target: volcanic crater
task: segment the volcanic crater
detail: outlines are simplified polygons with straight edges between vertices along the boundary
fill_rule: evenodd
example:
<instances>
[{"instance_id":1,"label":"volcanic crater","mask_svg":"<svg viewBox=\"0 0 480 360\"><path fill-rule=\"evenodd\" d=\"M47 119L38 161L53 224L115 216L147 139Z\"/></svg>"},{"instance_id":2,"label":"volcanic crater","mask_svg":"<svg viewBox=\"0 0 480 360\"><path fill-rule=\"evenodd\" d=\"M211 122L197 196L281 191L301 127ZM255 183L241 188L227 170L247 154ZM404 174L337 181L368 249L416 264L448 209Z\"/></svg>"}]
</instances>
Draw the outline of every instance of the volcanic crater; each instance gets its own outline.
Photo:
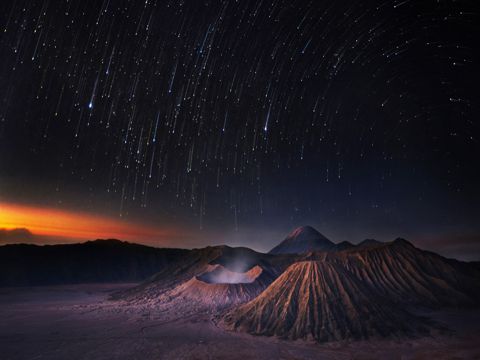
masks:
<instances>
[{"instance_id":1,"label":"volcanic crater","mask_svg":"<svg viewBox=\"0 0 480 360\"><path fill-rule=\"evenodd\" d=\"M196 276L197 279L208 284L248 284L252 283L262 274L263 270L260 266L256 265L248 271L244 272L239 272L230 270L223 266L218 264L212 265L211 269L207 270L207 271L200 275Z\"/></svg>"}]
</instances>

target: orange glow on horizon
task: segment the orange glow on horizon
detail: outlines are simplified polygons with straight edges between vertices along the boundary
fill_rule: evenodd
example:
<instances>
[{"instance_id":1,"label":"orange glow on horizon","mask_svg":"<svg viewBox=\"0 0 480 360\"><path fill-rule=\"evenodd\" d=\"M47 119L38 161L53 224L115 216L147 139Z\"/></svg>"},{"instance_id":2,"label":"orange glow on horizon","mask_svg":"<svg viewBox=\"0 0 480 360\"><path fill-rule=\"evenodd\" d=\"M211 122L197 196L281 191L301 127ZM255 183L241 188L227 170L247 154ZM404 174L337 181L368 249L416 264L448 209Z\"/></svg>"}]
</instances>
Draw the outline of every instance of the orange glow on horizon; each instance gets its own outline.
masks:
<instances>
[{"instance_id":1,"label":"orange glow on horizon","mask_svg":"<svg viewBox=\"0 0 480 360\"><path fill-rule=\"evenodd\" d=\"M93 240L99 238L114 238L123 240L138 241L145 241L160 240L170 237L178 237L178 232L172 229L162 229L129 222L125 220L102 216L78 212L48 208L11 204L0 203L0 229L12 230L18 228L26 228L35 235L58 237L58 238L83 239Z\"/></svg>"}]
</instances>

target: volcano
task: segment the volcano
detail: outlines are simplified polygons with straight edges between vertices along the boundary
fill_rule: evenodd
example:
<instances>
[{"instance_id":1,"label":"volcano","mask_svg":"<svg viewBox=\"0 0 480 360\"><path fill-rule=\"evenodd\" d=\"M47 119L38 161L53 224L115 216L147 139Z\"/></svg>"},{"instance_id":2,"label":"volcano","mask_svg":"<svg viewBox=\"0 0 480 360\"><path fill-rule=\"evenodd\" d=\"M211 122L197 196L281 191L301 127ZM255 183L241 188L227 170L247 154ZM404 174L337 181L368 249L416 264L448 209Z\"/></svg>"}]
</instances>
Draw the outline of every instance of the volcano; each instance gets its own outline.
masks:
<instances>
[{"instance_id":1,"label":"volcano","mask_svg":"<svg viewBox=\"0 0 480 360\"><path fill-rule=\"evenodd\" d=\"M347 339L361 339L398 334L403 335L411 335L421 332L425 333L427 329L421 320L400 309L394 308L387 300L380 297L363 284L351 273L341 266L324 261L302 261L292 265L265 291L254 300L228 313L224 320L227 326L235 330L242 330L255 335L273 335L290 339L313 339L321 342Z\"/></svg>"},{"instance_id":2,"label":"volcano","mask_svg":"<svg viewBox=\"0 0 480 360\"><path fill-rule=\"evenodd\" d=\"M198 312L217 312L251 300L260 294L278 275L276 268L263 259L265 255L246 248L232 248L225 246L220 246L194 250L181 261L171 265L139 286L124 292L116 294L111 299L122 300L134 305L146 306L164 311L170 309L186 314Z\"/></svg>"},{"instance_id":3,"label":"volcano","mask_svg":"<svg viewBox=\"0 0 480 360\"><path fill-rule=\"evenodd\" d=\"M227 269L221 265L209 265L205 272L197 276L192 277L191 279L167 292L163 297L168 301L177 306L181 304L188 308L194 307L200 309L211 311L216 311L239 304L244 303L258 296L272 281L272 277L263 269L257 265L245 272L235 272Z\"/></svg>"},{"instance_id":4,"label":"volcano","mask_svg":"<svg viewBox=\"0 0 480 360\"><path fill-rule=\"evenodd\" d=\"M304 226L298 228L293 231L277 246L270 250L269 254L295 254L304 253L312 251L327 251L332 250L336 245L311 226Z\"/></svg>"},{"instance_id":5,"label":"volcano","mask_svg":"<svg viewBox=\"0 0 480 360\"><path fill-rule=\"evenodd\" d=\"M212 269L198 276L197 275L197 279L206 283L213 284L250 284L254 282L262 273L263 269L257 265L252 268L246 272L238 272L232 271L220 265L213 265Z\"/></svg>"}]
</instances>

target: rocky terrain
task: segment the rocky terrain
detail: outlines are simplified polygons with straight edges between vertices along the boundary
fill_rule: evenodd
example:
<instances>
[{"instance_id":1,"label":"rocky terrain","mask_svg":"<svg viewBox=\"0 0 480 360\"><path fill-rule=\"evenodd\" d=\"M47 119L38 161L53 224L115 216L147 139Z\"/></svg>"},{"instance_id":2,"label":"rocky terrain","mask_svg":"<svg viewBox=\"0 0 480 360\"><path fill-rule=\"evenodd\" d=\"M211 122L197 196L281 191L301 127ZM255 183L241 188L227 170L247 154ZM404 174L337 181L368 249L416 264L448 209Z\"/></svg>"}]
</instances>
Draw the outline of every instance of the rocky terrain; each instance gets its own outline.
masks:
<instances>
[{"instance_id":1,"label":"rocky terrain","mask_svg":"<svg viewBox=\"0 0 480 360\"><path fill-rule=\"evenodd\" d=\"M361 246L325 256L326 261L333 262L342 266L357 277L363 284L382 296L398 304L428 307L463 307L478 306L480 298L480 273L475 265L445 258L436 254L418 249L404 239L398 239L389 243L378 243L372 244L367 247Z\"/></svg>"},{"instance_id":2,"label":"rocky terrain","mask_svg":"<svg viewBox=\"0 0 480 360\"><path fill-rule=\"evenodd\" d=\"M345 242L333 243L311 227L302 227L295 230L282 242L267 254L256 252L250 249L219 246L191 250L157 249L113 241L88 243L78 245L86 254L102 254L107 260L104 275L101 264L95 256L87 264L83 275L75 274L81 269L74 266L67 280L90 279L93 270L97 275L94 279L122 279L125 263L133 270L134 279L144 276L140 284L113 292L108 299L85 307L84 311L108 314L134 314L142 319L153 319L164 324L201 318L227 331L293 340L299 339L325 343L354 340L423 338L436 332L448 330L425 315L425 311L472 309L480 305L480 269L477 263L468 263L449 259L420 249L403 239L385 243L369 239L355 245ZM43 251L65 253L69 248L46 247ZM35 253L39 249L19 247L14 251L31 251ZM110 256L104 252L106 247L114 249ZM122 269L116 276L111 275L118 266ZM54 263L45 267L54 273ZM0 260L11 248L0 252ZM38 274L44 273L45 269L40 268ZM131 255L124 249L131 249Z\"/></svg>"},{"instance_id":3,"label":"rocky terrain","mask_svg":"<svg viewBox=\"0 0 480 360\"><path fill-rule=\"evenodd\" d=\"M414 316L394 305L364 284L343 266L327 261L301 261L293 264L270 286L262 294L252 301L233 310L225 316L225 323L232 329L245 331L257 335L274 335L290 339L312 339L321 342L349 339L359 340L392 335L410 335L428 332L425 320Z\"/></svg>"}]
</instances>

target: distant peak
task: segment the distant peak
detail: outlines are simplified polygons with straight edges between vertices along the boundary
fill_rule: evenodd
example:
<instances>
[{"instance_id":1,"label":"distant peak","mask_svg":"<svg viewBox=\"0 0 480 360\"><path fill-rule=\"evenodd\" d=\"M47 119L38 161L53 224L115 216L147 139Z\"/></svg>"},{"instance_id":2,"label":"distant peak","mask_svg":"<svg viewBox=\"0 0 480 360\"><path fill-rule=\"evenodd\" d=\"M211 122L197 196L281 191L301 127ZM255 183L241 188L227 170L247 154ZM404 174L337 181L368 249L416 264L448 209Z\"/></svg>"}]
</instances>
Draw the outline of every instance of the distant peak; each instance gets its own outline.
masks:
<instances>
[{"instance_id":1,"label":"distant peak","mask_svg":"<svg viewBox=\"0 0 480 360\"><path fill-rule=\"evenodd\" d=\"M402 238L398 238L393 241L393 244L400 245L404 245L413 247L414 245L410 242Z\"/></svg>"},{"instance_id":2,"label":"distant peak","mask_svg":"<svg viewBox=\"0 0 480 360\"><path fill-rule=\"evenodd\" d=\"M357 245L359 246L363 246L378 245L383 243L379 241L374 239L366 239L364 240Z\"/></svg>"},{"instance_id":3,"label":"distant peak","mask_svg":"<svg viewBox=\"0 0 480 360\"><path fill-rule=\"evenodd\" d=\"M133 243L129 243L129 242L116 239L98 239L94 240L86 241L86 242L82 244L99 245L129 245Z\"/></svg>"},{"instance_id":4,"label":"distant peak","mask_svg":"<svg viewBox=\"0 0 480 360\"><path fill-rule=\"evenodd\" d=\"M343 241L337 244L336 243L336 248L339 252L340 251L348 249L355 247L355 245L354 245L348 241Z\"/></svg>"},{"instance_id":5,"label":"distant peak","mask_svg":"<svg viewBox=\"0 0 480 360\"><path fill-rule=\"evenodd\" d=\"M98 238L100 239L91 240L86 242L92 242L92 243L96 242L101 243L101 242L105 243L107 242L118 243L122 243L126 242L118 239L109 238L107 239L102 239Z\"/></svg>"},{"instance_id":6,"label":"distant peak","mask_svg":"<svg viewBox=\"0 0 480 360\"><path fill-rule=\"evenodd\" d=\"M311 226L301 226L292 231L282 242L270 251L271 254L286 254L305 253L313 251L326 251L331 250L335 245L328 239Z\"/></svg>"},{"instance_id":7,"label":"distant peak","mask_svg":"<svg viewBox=\"0 0 480 360\"><path fill-rule=\"evenodd\" d=\"M321 234L314 228L311 226L307 225L305 226L301 226L293 230L287 237L297 237L302 234L309 234L320 235L321 237Z\"/></svg>"}]
</instances>

